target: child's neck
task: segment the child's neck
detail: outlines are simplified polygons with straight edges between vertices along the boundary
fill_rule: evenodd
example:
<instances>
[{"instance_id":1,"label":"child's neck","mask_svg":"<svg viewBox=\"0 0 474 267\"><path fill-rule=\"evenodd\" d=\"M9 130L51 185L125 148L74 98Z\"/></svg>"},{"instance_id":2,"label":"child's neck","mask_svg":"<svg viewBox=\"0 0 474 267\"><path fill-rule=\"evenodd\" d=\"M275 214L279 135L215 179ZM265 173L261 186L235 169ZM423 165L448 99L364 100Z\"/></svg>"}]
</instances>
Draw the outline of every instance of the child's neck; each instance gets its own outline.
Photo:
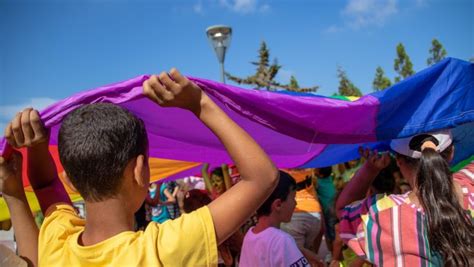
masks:
<instances>
[{"instance_id":1,"label":"child's neck","mask_svg":"<svg viewBox=\"0 0 474 267\"><path fill-rule=\"evenodd\" d=\"M256 235L257 234L261 232L270 227L278 228L279 230L281 222L281 221L273 216L271 215L269 216L262 216L258 218L258 221L256 225L253 229L253 231Z\"/></svg>"},{"instance_id":2,"label":"child's neck","mask_svg":"<svg viewBox=\"0 0 474 267\"><path fill-rule=\"evenodd\" d=\"M114 236L122 232L134 230L134 214L131 207L128 207L128 203L119 198L112 198L98 202L86 202L86 222L84 232L83 232L79 241L81 245L88 246L98 243Z\"/></svg>"}]
</instances>

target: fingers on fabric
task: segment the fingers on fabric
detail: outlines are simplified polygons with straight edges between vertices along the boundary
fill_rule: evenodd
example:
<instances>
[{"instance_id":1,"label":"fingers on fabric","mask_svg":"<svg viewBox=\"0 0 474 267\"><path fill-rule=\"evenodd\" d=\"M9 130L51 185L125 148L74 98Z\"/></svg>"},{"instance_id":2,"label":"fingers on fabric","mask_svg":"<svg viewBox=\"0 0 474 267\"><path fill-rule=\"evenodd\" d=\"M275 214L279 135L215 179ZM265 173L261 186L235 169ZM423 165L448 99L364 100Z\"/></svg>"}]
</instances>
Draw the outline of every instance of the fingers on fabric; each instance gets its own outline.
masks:
<instances>
[{"instance_id":1,"label":"fingers on fabric","mask_svg":"<svg viewBox=\"0 0 474 267\"><path fill-rule=\"evenodd\" d=\"M159 105L166 106L168 102L174 101L175 96L172 90L178 90L179 85L170 79L167 73L163 72L158 76L153 75L146 81L144 82L143 86L144 90L144 94L159 104Z\"/></svg>"},{"instance_id":2,"label":"fingers on fabric","mask_svg":"<svg viewBox=\"0 0 474 267\"><path fill-rule=\"evenodd\" d=\"M42 124L38 111L31 108L27 108L21 112L17 113L13 120L8 124L5 130L5 136L8 143L12 146L16 148L24 147L28 147L43 141L47 138L47 133L45 129Z\"/></svg>"},{"instance_id":3,"label":"fingers on fabric","mask_svg":"<svg viewBox=\"0 0 474 267\"><path fill-rule=\"evenodd\" d=\"M21 146L24 142L24 138L21 126L21 117L22 113L20 112L19 114L18 112L13 120L12 119L11 126L13 134L13 144L10 145L13 145L14 147L18 147Z\"/></svg>"},{"instance_id":4,"label":"fingers on fabric","mask_svg":"<svg viewBox=\"0 0 474 267\"><path fill-rule=\"evenodd\" d=\"M33 144L43 141L48 137L48 133L44 126L42 122L39 114L37 110L32 109L29 113L30 126L31 126L34 136L33 140Z\"/></svg>"},{"instance_id":5,"label":"fingers on fabric","mask_svg":"<svg viewBox=\"0 0 474 267\"><path fill-rule=\"evenodd\" d=\"M144 94L152 100L160 105L164 104L163 103L163 98L162 100L161 95L157 94L157 90L156 88L162 87L161 83L160 83L158 78L156 75L152 75L150 78L143 83Z\"/></svg>"},{"instance_id":6,"label":"fingers on fabric","mask_svg":"<svg viewBox=\"0 0 474 267\"><path fill-rule=\"evenodd\" d=\"M180 85L171 78L170 77L167 72L162 72L159 76L160 80L165 87L165 89L168 91L163 93L166 95L167 94L173 96L179 94L182 88Z\"/></svg>"},{"instance_id":7,"label":"fingers on fabric","mask_svg":"<svg viewBox=\"0 0 474 267\"><path fill-rule=\"evenodd\" d=\"M172 79L184 88L189 86L190 82L187 78L180 73L176 68L172 68L170 71L170 75Z\"/></svg>"}]
</instances>

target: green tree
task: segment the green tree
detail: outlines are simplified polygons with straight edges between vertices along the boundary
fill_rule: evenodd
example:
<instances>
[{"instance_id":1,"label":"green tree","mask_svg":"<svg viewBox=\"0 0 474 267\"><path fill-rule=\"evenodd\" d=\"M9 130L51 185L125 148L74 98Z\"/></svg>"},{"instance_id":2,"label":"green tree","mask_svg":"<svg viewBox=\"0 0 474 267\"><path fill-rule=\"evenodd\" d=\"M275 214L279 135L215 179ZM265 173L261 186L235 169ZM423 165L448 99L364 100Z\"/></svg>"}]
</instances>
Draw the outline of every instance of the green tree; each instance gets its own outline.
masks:
<instances>
[{"instance_id":1,"label":"green tree","mask_svg":"<svg viewBox=\"0 0 474 267\"><path fill-rule=\"evenodd\" d=\"M433 39L432 41L432 45L429 51L430 55L430 56L427 60L428 67L429 66L435 64L439 62L443 59L444 59L447 54L447 53L443 46L437 39Z\"/></svg>"},{"instance_id":2,"label":"green tree","mask_svg":"<svg viewBox=\"0 0 474 267\"><path fill-rule=\"evenodd\" d=\"M384 71L379 65L376 69L376 72L375 77L373 81L373 87L374 91L381 91L391 86L391 82L390 79L385 76Z\"/></svg>"},{"instance_id":3,"label":"green tree","mask_svg":"<svg viewBox=\"0 0 474 267\"><path fill-rule=\"evenodd\" d=\"M397 52L397 57L394 62L394 67L395 71L400 75L396 77L395 78L395 82L397 82L414 74L413 65L402 43L399 43L396 48Z\"/></svg>"},{"instance_id":4,"label":"green tree","mask_svg":"<svg viewBox=\"0 0 474 267\"><path fill-rule=\"evenodd\" d=\"M291 75L290 80L290 82L289 87L293 89L299 89L299 85L296 79L293 75Z\"/></svg>"},{"instance_id":5,"label":"green tree","mask_svg":"<svg viewBox=\"0 0 474 267\"><path fill-rule=\"evenodd\" d=\"M346 72L344 71L342 67L338 66L337 73L337 75L339 79L339 88L338 86L339 95L348 96L362 96L362 94L360 90L351 82L347 76Z\"/></svg>"},{"instance_id":6,"label":"green tree","mask_svg":"<svg viewBox=\"0 0 474 267\"><path fill-rule=\"evenodd\" d=\"M230 74L226 72L226 77L231 80L239 84L246 84L255 86L257 90L258 89L274 90L279 89L283 89L291 91L306 92L314 92L319 88L316 86L305 88L300 88L295 78L289 82L291 83L287 85L278 83L275 79L281 67L278 63L277 59L274 59L272 65L269 64L270 60L270 52L265 42L262 42L259 51L258 61L250 63L257 66L256 72L254 75L243 78L237 77Z\"/></svg>"}]
</instances>

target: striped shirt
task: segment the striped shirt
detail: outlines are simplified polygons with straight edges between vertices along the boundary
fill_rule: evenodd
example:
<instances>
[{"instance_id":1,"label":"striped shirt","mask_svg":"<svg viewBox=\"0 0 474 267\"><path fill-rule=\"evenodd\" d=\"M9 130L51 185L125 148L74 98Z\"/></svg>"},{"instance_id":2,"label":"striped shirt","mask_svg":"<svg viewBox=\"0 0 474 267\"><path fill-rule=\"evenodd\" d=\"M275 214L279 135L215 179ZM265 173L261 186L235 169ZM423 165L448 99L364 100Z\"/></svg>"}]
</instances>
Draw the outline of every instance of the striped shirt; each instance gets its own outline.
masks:
<instances>
[{"instance_id":1,"label":"striped shirt","mask_svg":"<svg viewBox=\"0 0 474 267\"><path fill-rule=\"evenodd\" d=\"M341 211L340 236L349 247L359 256L378 266L442 266L442 260L440 255L430 250L424 212L411 203L408 197L409 192L402 195L375 195L347 206ZM474 162L471 162L468 166L453 175L454 181L460 185L463 193L464 207L474 220Z\"/></svg>"}]
</instances>

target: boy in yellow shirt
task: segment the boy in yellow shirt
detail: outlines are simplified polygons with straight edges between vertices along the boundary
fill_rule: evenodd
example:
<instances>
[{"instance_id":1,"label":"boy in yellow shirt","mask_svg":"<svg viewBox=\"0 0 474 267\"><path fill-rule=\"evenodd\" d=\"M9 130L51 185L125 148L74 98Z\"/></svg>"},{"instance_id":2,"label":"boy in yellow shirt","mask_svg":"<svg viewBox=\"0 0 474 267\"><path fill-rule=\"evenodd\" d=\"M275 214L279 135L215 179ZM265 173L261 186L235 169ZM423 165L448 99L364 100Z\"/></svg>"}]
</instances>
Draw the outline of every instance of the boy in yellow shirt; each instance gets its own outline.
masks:
<instances>
[{"instance_id":1,"label":"boy in yellow shirt","mask_svg":"<svg viewBox=\"0 0 474 267\"><path fill-rule=\"evenodd\" d=\"M148 150L147 135L142 121L124 109L110 104L96 104L84 105L71 113L63 120L58 139L59 155L68 179L85 200L86 220L81 219L65 197L64 188L59 181L47 149L49 137L38 119L30 119L38 116L36 111L28 109L19 114L7 127L5 136L13 147L29 147L29 166L31 183L45 211L45 219L39 233L39 264L45 266L208 266L217 265L217 245L225 240L259 207L272 191L278 179L278 171L265 153L251 137L228 117L200 88L173 68L169 73L163 72L159 76L153 75L143 84L144 94L153 101L163 107L179 107L190 111L198 118L220 139L240 171L243 180L210 204L194 212L160 224L151 222L144 231L133 232L134 215L145 199L149 183ZM63 199L68 203L57 203Z\"/></svg>"}]
</instances>

